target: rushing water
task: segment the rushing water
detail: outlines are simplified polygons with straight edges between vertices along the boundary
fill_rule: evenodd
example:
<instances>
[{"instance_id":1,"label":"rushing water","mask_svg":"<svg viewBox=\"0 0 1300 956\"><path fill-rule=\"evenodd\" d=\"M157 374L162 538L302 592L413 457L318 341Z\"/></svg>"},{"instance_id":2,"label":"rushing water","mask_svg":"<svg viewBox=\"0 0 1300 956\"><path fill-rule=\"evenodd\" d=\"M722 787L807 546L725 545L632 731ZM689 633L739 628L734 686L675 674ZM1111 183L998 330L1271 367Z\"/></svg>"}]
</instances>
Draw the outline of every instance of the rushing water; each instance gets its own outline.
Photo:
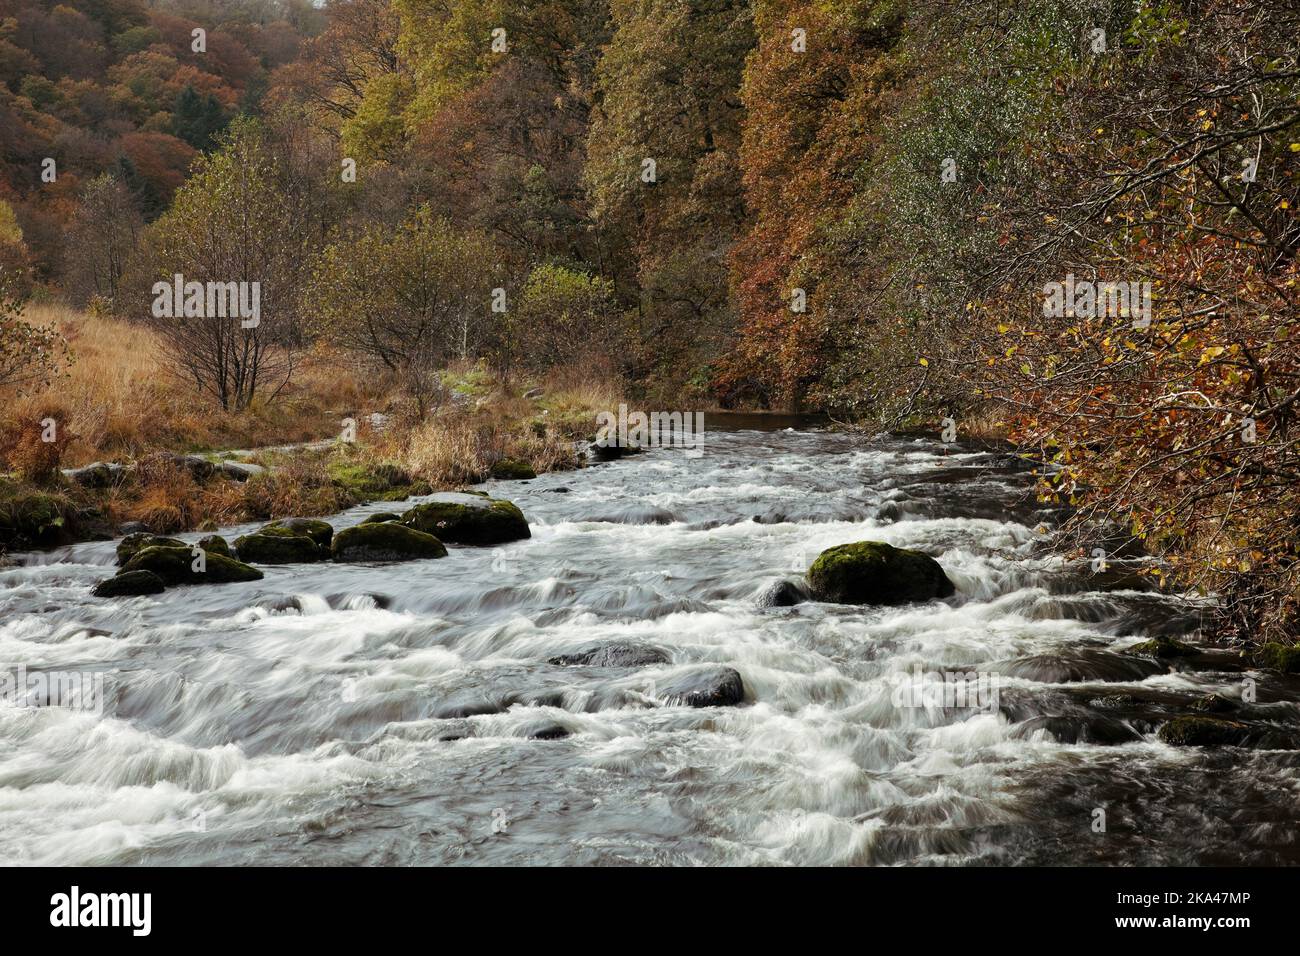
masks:
<instances>
[{"instance_id":1,"label":"rushing water","mask_svg":"<svg viewBox=\"0 0 1300 956\"><path fill-rule=\"evenodd\" d=\"M1151 633L1183 633L1196 623L1185 603L1129 589L1124 577L1064 563L1042 539L1028 473L1011 458L917 441L864 441L824 432L710 432L702 458L664 449L585 470L484 486L525 510L533 538L497 548L453 547L447 559L390 565L269 566L258 583L173 588L153 598L94 599L89 588L112 571L112 543L82 544L0 572L0 667L103 672L103 715L0 701L0 862L53 864L408 864L475 863L845 864L1300 863L1300 757L1287 735L1300 719L1296 680L1247 671L1226 653L1171 666L1117 653ZM874 538L932 553L958 587L952 599L890 609L806 603L771 607L772 586L800 574L822 548ZM1240 700L1245 677L1258 683L1249 719L1268 734L1253 748L1173 748L1155 738L1155 726L1209 692ZM656 689L703 665L732 666L744 677L741 706L694 708L666 703ZM547 659L616 639L661 648L671 661L639 667L558 666ZM913 691L941 680L940 672L993 674L995 706L958 707ZM337 529L392 506L373 504L330 519Z\"/></svg>"}]
</instances>

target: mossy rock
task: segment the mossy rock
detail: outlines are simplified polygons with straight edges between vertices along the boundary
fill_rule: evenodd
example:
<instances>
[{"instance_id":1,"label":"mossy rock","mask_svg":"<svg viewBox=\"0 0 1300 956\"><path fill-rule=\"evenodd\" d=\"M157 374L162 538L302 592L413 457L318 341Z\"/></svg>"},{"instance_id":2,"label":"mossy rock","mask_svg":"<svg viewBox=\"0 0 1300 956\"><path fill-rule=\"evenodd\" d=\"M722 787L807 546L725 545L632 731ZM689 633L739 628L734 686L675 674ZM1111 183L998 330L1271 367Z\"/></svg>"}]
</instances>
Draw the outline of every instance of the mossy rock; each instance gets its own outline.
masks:
<instances>
[{"instance_id":1,"label":"mossy rock","mask_svg":"<svg viewBox=\"0 0 1300 956\"><path fill-rule=\"evenodd\" d=\"M1197 648L1167 636L1160 636L1125 649L1124 653L1158 659L1168 659L1182 657L1194 656L1201 653Z\"/></svg>"},{"instance_id":2,"label":"mossy rock","mask_svg":"<svg viewBox=\"0 0 1300 956\"><path fill-rule=\"evenodd\" d=\"M100 597L136 596L160 593L165 590L165 582L156 574L147 570L137 570L135 571L124 571L113 577L100 582L92 591L93 596Z\"/></svg>"},{"instance_id":3,"label":"mossy rock","mask_svg":"<svg viewBox=\"0 0 1300 956\"><path fill-rule=\"evenodd\" d=\"M71 500L60 494L19 488L11 493L7 487L0 503L0 546L14 548L53 546L73 540L76 510Z\"/></svg>"},{"instance_id":4,"label":"mossy rock","mask_svg":"<svg viewBox=\"0 0 1300 956\"><path fill-rule=\"evenodd\" d=\"M1162 742L1175 746L1211 746L1234 745L1243 743L1249 728L1243 723L1216 717L1196 716L1181 716L1168 721L1159 728L1158 737Z\"/></svg>"},{"instance_id":5,"label":"mossy rock","mask_svg":"<svg viewBox=\"0 0 1300 956\"><path fill-rule=\"evenodd\" d=\"M845 604L896 605L951 596L956 589L936 560L918 551L896 548L884 542L865 541L841 545L823 551L813 563L807 575L810 591L817 600Z\"/></svg>"},{"instance_id":6,"label":"mossy rock","mask_svg":"<svg viewBox=\"0 0 1300 956\"><path fill-rule=\"evenodd\" d=\"M1239 705L1237 702L1218 694L1211 693L1200 697L1191 704L1192 708L1202 713L1219 713L1228 712L1238 709Z\"/></svg>"},{"instance_id":7,"label":"mossy rock","mask_svg":"<svg viewBox=\"0 0 1300 956\"><path fill-rule=\"evenodd\" d=\"M368 464L357 462L333 461L327 467L327 471L333 481L363 498L387 498L391 496L403 497L412 482L411 476L399 466L393 463Z\"/></svg>"},{"instance_id":8,"label":"mossy rock","mask_svg":"<svg viewBox=\"0 0 1300 956\"><path fill-rule=\"evenodd\" d=\"M1258 665L1285 673L1300 673L1300 645L1288 645L1280 643L1266 643L1255 653L1255 660Z\"/></svg>"},{"instance_id":9,"label":"mossy rock","mask_svg":"<svg viewBox=\"0 0 1300 956\"><path fill-rule=\"evenodd\" d=\"M129 562L131 558L146 547L177 547L189 549L189 545L179 539L151 534L146 532L137 532L126 536L118 544L116 548L117 565L123 566Z\"/></svg>"},{"instance_id":10,"label":"mossy rock","mask_svg":"<svg viewBox=\"0 0 1300 956\"><path fill-rule=\"evenodd\" d=\"M404 525L436 536L441 540L455 543L479 545L495 544L532 537L529 526L522 512L512 502L459 493L445 493L437 500L417 505L403 514L401 520Z\"/></svg>"},{"instance_id":11,"label":"mossy rock","mask_svg":"<svg viewBox=\"0 0 1300 956\"><path fill-rule=\"evenodd\" d=\"M222 555L228 557L234 557L228 543L225 538L219 535L209 535L198 540L198 546L205 551L210 553Z\"/></svg>"},{"instance_id":12,"label":"mossy rock","mask_svg":"<svg viewBox=\"0 0 1300 956\"><path fill-rule=\"evenodd\" d=\"M448 551L437 537L395 522L361 524L342 530L333 538L332 551L334 560L345 562L402 561L445 557Z\"/></svg>"},{"instance_id":13,"label":"mossy rock","mask_svg":"<svg viewBox=\"0 0 1300 956\"><path fill-rule=\"evenodd\" d=\"M531 465L518 459L506 458L495 462L491 467L489 473L492 478L506 480L525 480L532 479L537 477L535 470Z\"/></svg>"},{"instance_id":14,"label":"mossy rock","mask_svg":"<svg viewBox=\"0 0 1300 956\"><path fill-rule=\"evenodd\" d=\"M370 524L387 522L391 521L400 522L401 518L398 514L391 512L381 512L368 516L360 524Z\"/></svg>"},{"instance_id":15,"label":"mossy rock","mask_svg":"<svg viewBox=\"0 0 1300 956\"><path fill-rule=\"evenodd\" d=\"M149 546L142 549L131 558L119 574L142 570L151 571L168 585L189 584L212 584L260 580L264 576L261 571L242 562L219 554L204 553L205 570L201 572L193 570L195 555L190 547L173 547Z\"/></svg>"},{"instance_id":16,"label":"mossy rock","mask_svg":"<svg viewBox=\"0 0 1300 956\"><path fill-rule=\"evenodd\" d=\"M255 533L235 539L235 548L241 560L261 564L309 563L326 560L330 553L307 536L288 534L271 534Z\"/></svg>"},{"instance_id":17,"label":"mossy rock","mask_svg":"<svg viewBox=\"0 0 1300 956\"><path fill-rule=\"evenodd\" d=\"M254 533L256 534L289 537L296 536L309 538L322 549L329 549L334 532L332 526L323 520L295 517L275 520Z\"/></svg>"}]
</instances>

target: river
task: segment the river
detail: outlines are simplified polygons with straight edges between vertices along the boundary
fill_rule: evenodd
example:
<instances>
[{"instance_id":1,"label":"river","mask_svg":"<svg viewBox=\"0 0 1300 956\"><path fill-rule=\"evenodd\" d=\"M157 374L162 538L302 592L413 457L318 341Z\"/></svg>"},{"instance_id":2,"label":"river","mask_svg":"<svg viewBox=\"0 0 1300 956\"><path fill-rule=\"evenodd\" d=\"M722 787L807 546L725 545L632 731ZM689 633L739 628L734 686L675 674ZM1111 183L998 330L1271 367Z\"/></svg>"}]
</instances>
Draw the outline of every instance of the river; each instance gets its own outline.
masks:
<instances>
[{"instance_id":1,"label":"river","mask_svg":"<svg viewBox=\"0 0 1300 956\"><path fill-rule=\"evenodd\" d=\"M398 565L271 565L260 582L170 589L155 598L97 599L89 589L113 570L113 543L88 543L33 556L0 573L0 666L30 671L92 671L103 675L103 713L0 702L0 862L24 864L685 864L1268 864L1300 862L1300 756L1290 735L1300 723L1300 680L1247 670L1228 652L1158 663L1121 652L1153 634L1183 634L1196 626L1196 602L1131 588L1132 578L1065 561L1052 545L1025 465L1006 455L915 439L866 440L825 431L709 431L701 457L663 449L582 470L482 487L521 506L533 537L497 548L451 547L449 558ZM951 599L888 609L786 602L822 548L866 538L922 550L937 558L958 589ZM1252 747L1172 747L1156 738L1156 726L1212 692L1230 700L1264 734ZM661 689L704 667L733 667L743 678L745 700L736 706L688 707L665 699ZM548 660L615 640L660 649L662 661L634 667L565 665ZM956 707L932 693L950 674L981 674L995 695ZM379 502L330 518L337 530L393 506Z\"/></svg>"}]
</instances>

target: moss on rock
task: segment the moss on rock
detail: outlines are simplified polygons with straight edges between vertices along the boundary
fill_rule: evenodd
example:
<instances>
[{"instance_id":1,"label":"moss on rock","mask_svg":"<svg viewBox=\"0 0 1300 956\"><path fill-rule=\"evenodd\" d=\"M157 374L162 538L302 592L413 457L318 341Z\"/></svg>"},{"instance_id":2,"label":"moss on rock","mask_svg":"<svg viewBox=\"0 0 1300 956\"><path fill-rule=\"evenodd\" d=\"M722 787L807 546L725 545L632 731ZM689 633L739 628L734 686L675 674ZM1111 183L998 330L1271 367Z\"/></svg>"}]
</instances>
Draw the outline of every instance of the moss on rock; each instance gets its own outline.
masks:
<instances>
[{"instance_id":1,"label":"moss on rock","mask_svg":"<svg viewBox=\"0 0 1300 956\"><path fill-rule=\"evenodd\" d=\"M1165 659L1181 657L1194 656L1200 653L1197 648L1167 636L1160 636L1125 649L1124 653L1159 659Z\"/></svg>"},{"instance_id":2,"label":"moss on rock","mask_svg":"<svg viewBox=\"0 0 1300 956\"><path fill-rule=\"evenodd\" d=\"M303 535L283 534L265 534L260 532L236 538L235 547L239 557L243 561L264 564L306 563L326 560L330 554L312 539Z\"/></svg>"},{"instance_id":3,"label":"moss on rock","mask_svg":"<svg viewBox=\"0 0 1300 956\"><path fill-rule=\"evenodd\" d=\"M401 520L403 525L437 536L441 540L455 543L481 545L502 543L531 537L529 526L521 510L509 501L453 493L444 496L439 500L417 505L403 514Z\"/></svg>"},{"instance_id":4,"label":"moss on rock","mask_svg":"<svg viewBox=\"0 0 1300 956\"><path fill-rule=\"evenodd\" d=\"M811 592L817 600L848 604L895 605L951 596L956 590L937 561L921 552L897 548L882 542L864 541L832 547L821 553L809 569L808 581Z\"/></svg>"},{"instance_id":5,"label":"moss on rock","mask_svg":"<svg viewBox=\"0 0 1300 956\"><path fill-rule=\"evenodd\" d=\"M123 566L140 551L149 546L189 548L186 543L176 538L160 536L145 532L138 532L126 536L118 544L116 548L117 565Z\"/></svg>"},{"instance_id":6,"label":"moss on rock","mask_svg":"<svg viewBox=\"0 0 1300 956\"><path fill-rule=\"evenodd\" d=\"M210 553L222 555L228 557L234 557L228 543L224 537L215 534L206 536L198 541L198 545L201 549Z\"/></svg>"},{"instance_id":7,"label":"moss on rock","mask_svg":"<svg viewBox=\"0 0 1300 956\"><path fill-rule=\"evenodd\" d=\"M362 520L361 524L369 524L387 522L391 521L400 522L401 516L392 512L380 512L369 516Z\"/></svg>"},{"instance_id":8,"label":"moss on rock","mask_svg":"<svg viewBox=\"0 0 1300 956\"><path fill-rule=\"evenodd\" d=\"M330 524L320 519L294 517L275 520L259 530L254 534L288 537L296 536L309 538L322 549L330 548L334 530Z\"/></svg>"},{"instance_id":9,"label":"moss on rock","mask_svg":"<svg viewBox=\"0 0 1300 956\"><path fill-rule=\"evenodd\" d=\"M507 458L496 461L491 467L489 473L492 478L506 480L524 480L536 478L536 472L530 464L516 459Z\"/></svg>"},{"instance_id":10,"label":"moss on rock","mask_svg":"<svg viewBox=\"0 0 1300 956\"><path fill-rule=\"evenodd\" d=\"M359 562L376 561L400 561L446 557L446 548L437 537L395 522L361 524L341 531L333 539L332 552L335 561Z\"/></svg>"},{"instance_id":11,"label":"moss on rock","mask_svg":"<svg viewBox=\"0 0 1300 956\"><path fill-rule=\"evenodd\" d=\"M58 545L73 539L73 526L76 522L76 506L69 498L61 494L28 489L20 485L5 488L0 498L0 547L13 548L42 547Z\"/></svg>"},{"instance_id":12,"label":"moss on rock","mask_svg":"<svg viewBox=\"0 0 1300 956\"><path fill-rule=\"evenodd\" d=\"M263 576L261 571L237 560L222 555L203 552L204 570L200 571L194 569L196 558L193 548L185 547L148 546L136 553L127 563L119 574L142 570L151 571L168 585L189 584L208 584L260 580Z\"/></svg>"},{"instance_id":13,"label":"moss on rock","mask_svg":"<svg viewBox=\"0 0 1300 956\"><path fill-rule=\"evenodd\" d=\"M1255 659L1258 665L1285 673L1300 673L1300 645L1288 645L1274 642L1263 645L1255 654Z\"/></svg>"}]
</instances>

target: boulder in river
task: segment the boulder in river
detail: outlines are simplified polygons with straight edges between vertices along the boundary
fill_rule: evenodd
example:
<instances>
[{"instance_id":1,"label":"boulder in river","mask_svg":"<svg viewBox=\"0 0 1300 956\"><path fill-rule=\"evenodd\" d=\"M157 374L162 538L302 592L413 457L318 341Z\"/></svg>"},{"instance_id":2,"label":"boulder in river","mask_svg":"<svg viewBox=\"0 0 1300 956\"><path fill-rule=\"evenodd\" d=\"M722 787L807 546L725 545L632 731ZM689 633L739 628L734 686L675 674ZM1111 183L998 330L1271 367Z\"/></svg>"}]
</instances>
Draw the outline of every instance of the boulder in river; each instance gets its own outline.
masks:
<instances>
[{"instance_id":1,"label":"boulder in river","mask_svg":"<svg viewBox=\"0 0 1300 956\"><path fill-rule=\"evenodd\" d=\"M189 548L187 544L179 539L154 535L146 532L137 532L128 535L119 542L116 548L117 565L123 566L136 554L145 548L152 546Z\"/></svg>"},{"instance_id":2,"label":"boulder in river","mask_svg":"<svg viewBox=\"0 0 1300 956\"><path fill-rule=\"evenodd\" d=\"M813 563L807 575L811 593L817 600L846 604L895 605L951 596L956 590L937 561L918 551L897 548L884 542L864 541L833 547L823 551Z\"/></svg>"},{"instance_id":3,"label":"boulder in river","mask_svg":"<svg viewBox=\"0 0 1300 956\"><path fill-rule=\"evenodd\" d=\"M581 647L569 653L549 658L548 663L563 666L636 667L670 663L670 656L659 648L633 641L617 640Z\"/></svg>"},{"instance_id":4,"label":"boulder in river","mask_svg":"<svg viewBox=\"0 0 1300 956\"><path fill-rule=\"evenodd\" d=\"M1075 651L1031 656L987 665L993 672L1016 678L1051 684L1090 682L1138 682L1165 670L1162 666L1148 659L1085 649Z\"/></svg>"},{"instance_id":5,"label":"boulder in river","mask_svg":"<svg viewBox=\"0 0 1300 956\"><path fill-rule=\"evenodd\" d=\"M773 583L761 592L757 599L758 606L764 608L793 606L807 601L809 596L801 584L787 579L782 579Z\"/></svg>"},{"instance_id":6,"label":"boulder in river","mask_svg":"<svg viewBox=\"0 0 1300 956\"><path fill-rule=\"evenodd\" d=\"M1195 656L1201 653L1199 649L1168 636L1159 636L1124 649L1124 653L1157 659L1164 659Z\"/></svg>"},{"instance_id":7,"label":"boulder in river","mask_svg":"<svg viewBox=\"0 0 1300 956\"><path fill-rule=\"evenodd\" d=\"M139 570L151 571L169 585L224 583L258 580L264 576L261 571L237 560L218 554L203 552L199 549L186 546L178 547L148 546L136 553L123 567L121 574ZM203 570L195 570L196 550L203 555Z\"/></svg>"},{"instance_id":8,"label":"boulder in river","mask_svg":"<svg viewBox=\"0 0 1300 956\"><path fill-rule=\"evenodd\" d=\"M165 590L165 582L157 575L147 569L120 573L99 583L92 591L93 596L104 597L134 596L161 593Z\"/></svg>"},{"instance_id":9,"label":"boulder in river","mask_svg":"<svg viewBox=\"0 0 1300 956\"><path fill-rule=\"evenodd\" d=\"M331 554L309 537L290 534L264 534L260 532L236 538L234 545L241 560L262 564L308 563L326 560Z\"/></svg>"},{"instance_id":10,"label":"boulder in river","mask_svg":"<svg viewBox=\"0 0 1300 956\"><path fill-rule=\"evenodd\" d=\"M213 534L200 539L197 545L204 551L215 554L219 554L228 557L234 557L225 538L219 535Z\"/></svg>"},{"instance_id":11,"label":"boulder in river","mask_svg":"<svg viewBox=\"0 0 1300 956\"><path fill-rule=\"evenodd\" d=\"M331 525L320 519L293 517L275 520L257 531L255 534L308 537L324 550L330 548L334 531Z\"/></svg>"},{"instance_id":12,"label":"boulder in river","mask_svg":"<svg viewBox=\"0 0 1300 956\"><path fill-rule=\"evenodd\" d=\"M524 735L530 739L539 740L556 740L568 737L572 734L569 729L555 721L545 720L531 723L524 728Z\"/></svg>"},{"instance_id":13,"label":"boulder in river","mask_svg":"<svg viewBox=\"0 0 1300 956\"><path fill-rule=\"evenodd\" d=\"M497 544L531 537L529 526L522 512L511 502L473 494L452 492L436 495L434 500L414 506L402 515L402 525L435 536L440 540L454 543L478 545Z\"/></svg>"},{"instance_id":14,"label":"boulder in river","mask_svg":"<svg viewBox=\"0 0 1300 956\"><path fill-rule=\"evenodd\" d=\"M694 707L731 706L741 703L744 698L744 685L740 674L734 668L722 666L702 666L671 676L658 684L656 695L667 703Z\"/></svg>"},{"instance_id":15,"label":"boulder in river","mask_svg":"<svg viewBox=\"0 0 1300 956\"><path fill-rule=\"evenodd\" d=\"M1174 746L1209 746L1238 745L1244 742L1249 730L1246 724L1224 718L1201 716L1180 716L1160 726L1158 736L1161 741Z\"/></svg>"},{"instance_id":16,"label":"boulder in river","mask_svg":"<svg viewBox=\"0 0 1300 956\"><path fill-rule=\"evenodd\" d=\"M366 517L359 524L367 524L380 523L392 521L401 521L400 515L392 512L379 512Z\"/></svg>"},{"instance_id":17,"label":"boulder in river","mask_svg":"<svg viewBox=\"0 0 1300 956\"><path fill-rule=\"evenodd\" d=\"M396 522L359 524L341 531L333 537L332 552L335 561L351 562L400 561L445 557L448 551L437 537Z\"/></svg>"}]
</instances>

